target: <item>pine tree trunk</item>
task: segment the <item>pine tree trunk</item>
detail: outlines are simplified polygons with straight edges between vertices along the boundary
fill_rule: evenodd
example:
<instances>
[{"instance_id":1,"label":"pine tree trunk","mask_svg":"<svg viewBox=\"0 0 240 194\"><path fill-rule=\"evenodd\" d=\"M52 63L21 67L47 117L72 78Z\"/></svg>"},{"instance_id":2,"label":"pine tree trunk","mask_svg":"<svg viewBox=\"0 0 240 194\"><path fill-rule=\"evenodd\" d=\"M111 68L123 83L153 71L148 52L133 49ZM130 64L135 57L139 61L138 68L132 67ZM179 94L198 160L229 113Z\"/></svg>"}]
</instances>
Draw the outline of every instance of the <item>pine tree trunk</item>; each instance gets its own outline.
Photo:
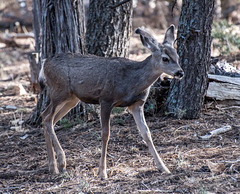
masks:
<instances>
[{"instance_id":1,"label":"pine tree trunk","mask_svg":"<svg viewBox=\"0 0 240 194\"><path fill-rule=\"evenodd\" d=\"M42 47L42 59L46 58L58 53L68 52L81 53L85 53L85 36L84 17L84 13L83 4L82 0L73 1L71 0L58 0L56 1L46 0L42 2L42 43L41 41Z\"/></svg>"},{"instance_id":2,"label":"pine tree trunk","mask_svg":"<svg viewBox=\"0 0 240 194\"><path fill-rule=\"evenodd\" d=\"M211 50L211 28L213 19L214 5L214 0L193 1L189 0L184 0L182 6L181 15L179 20L177 40L177 49L180 59L180 63L185 73L185 75L181 81L175 80L171 84L168 98L165 104L165 108L168 113L176 117L181 118L185 118L189 119L198 118L204 101L204 97L206 92L207 86L207 73L209 65L210 56Z\"/></svg>"},{"instance_id":3,"label":"pine tree trunk","mask_svg":"<svg viewBox=\"0 0 240 194\"><path fill-rule=\"evenodd\" d=\"M34 29L36 42L35 50L39 53L39 66L45 58L52 56L58 53L66 52L81 53L85 54L85 32L84 11L83 0L58 0L54 1L50 0L33 0ZM40 124L41 120L40 114L45 108L48 103L48 91L46 90L41 94L39 95L38 102L32 114L26 123L33 125ZM78 110L79 106L75 109Z\"/></svg>"},{"instance_id":4,"label":"pine tree trunk","mask_svg":"<svg viewBox=\"0 0 240 194\"><path fill-rule=\"evenodd\" d=\"M87 28L86 39L88 52L95 55L107 57L125 57L128 55L129 39L131 34L132 24L132 14L133 10L132 5L132 1L123 4L114 8L111 6L118 4L123 0L114 0L110 1L102 0L90 0L89 11L89 16L87 24Z\"/></svg>"}]
</instances>

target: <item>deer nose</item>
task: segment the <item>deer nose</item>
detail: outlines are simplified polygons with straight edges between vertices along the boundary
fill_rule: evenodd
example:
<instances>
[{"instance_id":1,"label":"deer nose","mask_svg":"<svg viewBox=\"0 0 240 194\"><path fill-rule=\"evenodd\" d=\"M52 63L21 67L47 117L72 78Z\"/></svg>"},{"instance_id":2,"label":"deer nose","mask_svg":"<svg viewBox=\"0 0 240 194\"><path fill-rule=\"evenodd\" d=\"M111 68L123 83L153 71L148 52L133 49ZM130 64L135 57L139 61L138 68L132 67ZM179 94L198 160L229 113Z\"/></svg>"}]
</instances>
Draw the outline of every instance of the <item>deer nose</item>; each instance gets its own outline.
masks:
<instances>
[{"instance_id":1,"label":"deer nose","mask_svg":"<svg viewBox=\"0 0 240 194\"><path fill-rule=\"evenodd\" d=\"M176 72L174 76L175 78L180 79L184 76L184 74L183 70L180 70Z\"/></svg>"}]
</instances>

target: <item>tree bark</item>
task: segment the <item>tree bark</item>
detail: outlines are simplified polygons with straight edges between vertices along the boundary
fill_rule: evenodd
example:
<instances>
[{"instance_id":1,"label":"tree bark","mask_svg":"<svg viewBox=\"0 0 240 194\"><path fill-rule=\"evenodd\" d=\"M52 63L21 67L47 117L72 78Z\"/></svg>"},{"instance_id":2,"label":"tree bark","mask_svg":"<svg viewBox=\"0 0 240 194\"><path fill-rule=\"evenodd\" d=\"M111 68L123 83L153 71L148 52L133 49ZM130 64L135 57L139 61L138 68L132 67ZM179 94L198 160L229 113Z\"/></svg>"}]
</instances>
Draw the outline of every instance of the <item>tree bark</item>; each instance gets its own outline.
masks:
<instances>
[{"instance_id":1,"label":"tree bark","mask_svg":"<svg viewBox=\"0 0 240 194\"><path fill-rule=\"evenodd\" d=\"M172 115L178 118L182 118L191 119L198 118L204 101L204 97L206 93L207 85L207 73L209 65L210 56L211 50L211 28L213 19L214 7L214 0L193 1L189 0L184 0L182 6L181 15L179 21L177 39L177 49L180 59L180 63L185 73L185 75L181 81L173 80L170 87L169 95L165 104L165 109L167 113Z\"/></svg>"},{"instance_id":2,"label":"tree bark","mask_svg":"<svg viewBox=\"0 0 240 194\"><path fill-rule=\"evenodd\" d=\"M54 1L50 0L42 1L42 43L41 41L42 47L42 54L41 58L43 59L58 53L67 52L81 53L85 54L85 36L84 17L84 13L83 4L82 0L73 1L71 0L60 0Z\"/></svg>"},{"instance_id":3,"label":"tree bark","mask_svg":"<svg viewBox=\"0 0 240 194\"><path fill-rule=\"evenodd\" d=\"M35 49L39 54L39 66L45 58L52 56L58 53L67 52L80 53L85 54L85 22L83 0L74 0L76 1L68 0L34 0L33 3L34 27L34 31L36 43ZM39 97L37 105L34 110L27 122L32 125L40 124L41 120L40 114L45 108L48 103L48 92L46 89ZM78 107L76 110L80 108Z\"/></svg>"},{"instance_id":4,"label":"tree bark","mask_svg":"<svg viewBox=\"0 0 240 194\"><path fill-rule=\"evenodd\" d=\"M86 38L88 53L100 56L109 57L125 57L128 55L129 39L131 34L132 24L132 11L133 13L132 1L127 2L116 7L113 6L118 4L123 0L114 0L110 1L102 0L90 0L89 11L89 16L87 24L87 29Z\"/></svg>"}]
</instances>

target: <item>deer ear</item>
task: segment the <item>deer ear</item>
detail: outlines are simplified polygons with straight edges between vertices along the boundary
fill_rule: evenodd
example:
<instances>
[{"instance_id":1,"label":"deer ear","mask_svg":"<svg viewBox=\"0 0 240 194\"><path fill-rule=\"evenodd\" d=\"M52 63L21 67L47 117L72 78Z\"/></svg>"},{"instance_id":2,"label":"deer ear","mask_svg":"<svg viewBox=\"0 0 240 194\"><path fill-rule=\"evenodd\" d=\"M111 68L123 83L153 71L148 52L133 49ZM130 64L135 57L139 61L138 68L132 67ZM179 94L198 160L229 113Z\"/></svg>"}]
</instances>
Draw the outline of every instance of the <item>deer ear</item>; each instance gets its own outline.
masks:
<instances>
[{"instance_id":1,"label":"deer ear","mask_svg":"<svg viewBox=\"0 0 240 194\"><path fill-rule=\"evenodd\" d=\"M175 38L174 35L175 26L172 24L167 30L165 34L165 38L164 39L163 44L169 44L173 46Z\"/></svg>"},{"instance_id":2,"label":"deer ear","mask_svg":"<svg viewBox=\"0 0 240 194\"><path fill-rule=\"evenodd\" d=\"M140 34L141 43L142 41L143 46L150 49L150 47L147 43L147 42L143 36L141 35Z\"/></svg>"},{"instance_id":3,"label":"deer ear","mask_svg":"<svg viewBox=\"0 0 240 194\"><path fill-rule=\"evenodd\" d=\"M153 37L147 32L139 28L137 28L135 32L135 33L140 34L140 37L143 45L147 48L151 50L151 52L153 52L159 50L158 44L157 40Z\"/></svg>"}]
</instances>

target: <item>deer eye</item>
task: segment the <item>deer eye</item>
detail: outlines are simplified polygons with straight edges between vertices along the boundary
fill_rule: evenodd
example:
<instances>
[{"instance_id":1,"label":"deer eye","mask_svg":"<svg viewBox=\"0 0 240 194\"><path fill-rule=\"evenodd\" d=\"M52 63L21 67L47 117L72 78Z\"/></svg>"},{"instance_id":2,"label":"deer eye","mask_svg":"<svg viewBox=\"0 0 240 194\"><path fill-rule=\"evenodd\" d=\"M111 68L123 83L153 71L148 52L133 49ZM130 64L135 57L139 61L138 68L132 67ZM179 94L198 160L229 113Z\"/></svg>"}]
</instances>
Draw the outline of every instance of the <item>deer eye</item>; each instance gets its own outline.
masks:
<instances>
[{"instance_id":1,"label":"deer eye","mask_svg":"<svg viewBox=\"0 0 240 194\"><path fill-rule=\"evenodd\" d=\"M169 62L169 59L166 57L164 57L162 58L163 62Z\"/></svg>"}]
</instances>

